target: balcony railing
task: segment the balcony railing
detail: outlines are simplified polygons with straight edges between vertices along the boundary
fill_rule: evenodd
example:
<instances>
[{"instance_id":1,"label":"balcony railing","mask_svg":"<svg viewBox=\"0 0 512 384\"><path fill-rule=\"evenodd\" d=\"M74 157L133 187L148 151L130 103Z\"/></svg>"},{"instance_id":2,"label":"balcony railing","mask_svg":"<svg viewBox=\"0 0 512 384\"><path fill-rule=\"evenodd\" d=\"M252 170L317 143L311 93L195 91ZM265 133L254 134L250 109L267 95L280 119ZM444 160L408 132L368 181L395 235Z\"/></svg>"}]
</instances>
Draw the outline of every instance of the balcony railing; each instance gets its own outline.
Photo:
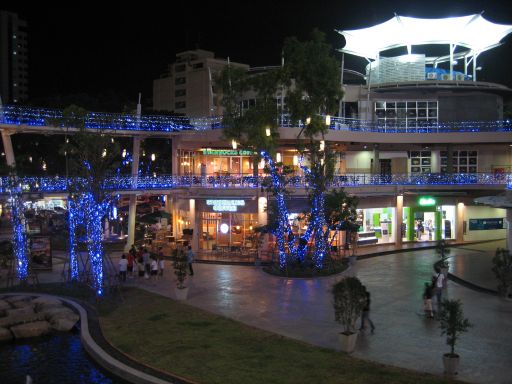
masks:
<instances>
[{"instance_id":1,"label":"balcony railing","mask_svg":"<svg viewBox=\"0 0 512 384\"><path fill-rule=\"evenodd\" d=\"M470 185L477 186L503 186L512 189L512 173L496 173L446 174L435 173L415 175L403 174L385 175L359 174L351 174L335 175L328 188L379 186L439 186L443 185L464 186ZM255 177L248 175L232 175L218 176L214 175L200 176L184 176L160 175L155 177L149 176L141 176L134 178L130 176L117 176L107 178L103 184L103 189L110 191L145 191L166 190L180 188L206 188L210 189L247 188L259 188L269 181L268 176ZM69 183L80 183L79 179L69 179L57 177L19 177L15 183L26 193L58 193L67 191ZM309 188L308 182L304 176L289 176L288 183L288 188ZM9 192L10 184L7 176L0 177L0 193L5 194Z\"/></svg>"},{"instance_id":2,"label":"balcony railing","mask_svg":"<svg viewBox=\"0 0 512 384\"><path fill-rule=\"evenodd\" d=\"M89 129L121 131L158 132L202 131L222 128L222 116L196 118L173 116L152 116L144 115L140 117L133 115L109 113L89 112L85 118L80 123ZM423 122L420 120L414 122L414 126L399 123L393 124L388 121L384 125L377 122L364 120L346 118L332 117L329 129L334 130L391 133L456 133L479 132L512 132L512 121L508 120L498 121ZM35 127L45 127L59 125L63 128L76 126L78 121L74 119L69 120L64 124L59 122L63 119L62 110L52 109L36 108L20 106L2 106L0 110L0 124L11 125L21 125ZM279 122L280 127L303 127L303 122L292 122L288 115L280 115Z\"/></svg>"}]
</instances>

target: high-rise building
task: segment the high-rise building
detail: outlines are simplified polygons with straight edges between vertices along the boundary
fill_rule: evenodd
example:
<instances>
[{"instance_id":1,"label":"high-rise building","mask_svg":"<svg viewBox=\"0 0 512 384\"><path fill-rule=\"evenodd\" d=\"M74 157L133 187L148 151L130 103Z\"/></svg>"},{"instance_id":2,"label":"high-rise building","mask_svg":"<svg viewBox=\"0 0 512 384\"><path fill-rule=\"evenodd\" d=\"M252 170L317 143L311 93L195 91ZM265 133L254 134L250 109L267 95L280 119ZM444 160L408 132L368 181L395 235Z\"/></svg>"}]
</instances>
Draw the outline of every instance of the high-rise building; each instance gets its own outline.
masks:
<instances>
[{"instance_id":1,"label":"high-rise building","mask_svg":"<svg viewBox=\"0 0 512 384\"><path fill-rule=\"evenodd\" d=\"M249 69L248 65L231 62L215 57L213 52L197 49L190 51L182 52L177 54L175 63L169 65L168 72L162 74L160 78L153 81L153 109L172 112L190 117L202 117L222 114L221 106L215 85L215 77L228 63L234 67Z\"/></svg>"},{"instance_id":2,"label":"high-rise building","mask_svg":"<svg viewBox=\"0 0 512 384\"><path fill-rule=\"evenodd\" d=\"M15 13L4 11L0 11L0 93L3 103L18 103L28 98L28 54L27 25L26 21L22 19Z\"/></svg>"}]
</instances>

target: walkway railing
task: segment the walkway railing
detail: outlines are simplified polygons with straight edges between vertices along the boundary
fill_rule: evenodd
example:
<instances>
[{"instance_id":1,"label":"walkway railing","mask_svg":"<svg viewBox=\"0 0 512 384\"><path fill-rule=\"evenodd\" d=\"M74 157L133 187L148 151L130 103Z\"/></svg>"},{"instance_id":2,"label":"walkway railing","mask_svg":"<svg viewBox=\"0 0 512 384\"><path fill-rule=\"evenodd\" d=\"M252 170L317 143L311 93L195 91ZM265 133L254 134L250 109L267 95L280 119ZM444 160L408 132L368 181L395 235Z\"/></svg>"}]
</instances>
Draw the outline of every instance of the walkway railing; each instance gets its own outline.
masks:
<instances>
[{"instance_id":1,"label":"walkway railing","mask_svg":"<svg viewBox=\"0 0 512 384\"><path fill-rule=\"evenodd\" d=\"M336 175L330 184L329 188L377 186L419 186L451 185L458 186L468 185L497 186L502 185L512 189L512 173L497 173L445 174L435 173L415 175L402 174L386 175L359 174L350 174ZM117 191L130 191L134 190L141 191L162 190L180 188L201 188L216 189L239 188L259 188L268 180L268 176L255 177L247 175L232 175L218 176L214 175L200 176L184 176L160 175L155 177L151 176L141 176L134 178L130 176L117 176L107 178L103 185L104 190ZM17 182L26 193L45 193L66 192L68 183L81 181L77 179L69 180L63 177L18 177ZM289 176L288 181L289 188L305 188L309 186L305 176ZM0 178L0 193L9 193L9 179L5 176Z\"/></svg>"},{"instance_id":2,"label":"walkway railing","mask_svg":"<svg viewBox=\"0 0 512 384\"><path fill-rule=\"evenodd\" d=\"M121 131L164 132L201 131L222 128L222 116L194 118L175 116L152 116L144 115L139 118L135 115L111 113L89 112L83 122L85 127L91 129ZM446 122L410 121L406 124L387 122L383 124L378 122L347 118L331 117L330 129L335 130L390 133L456 133L479 132L512 132L512 121L508 120L500 121L474 121ZM63 118L62 110L8 105L0 108L0 124L11 125L24 125L34 127L46 127L58 125ZM280 127L303 127L301 122L295 123L291 121L288 115L281 115L280 120ZM73 118L65 124L70 127L76 125L77 120Z\"/></svg>"}]
</instances>

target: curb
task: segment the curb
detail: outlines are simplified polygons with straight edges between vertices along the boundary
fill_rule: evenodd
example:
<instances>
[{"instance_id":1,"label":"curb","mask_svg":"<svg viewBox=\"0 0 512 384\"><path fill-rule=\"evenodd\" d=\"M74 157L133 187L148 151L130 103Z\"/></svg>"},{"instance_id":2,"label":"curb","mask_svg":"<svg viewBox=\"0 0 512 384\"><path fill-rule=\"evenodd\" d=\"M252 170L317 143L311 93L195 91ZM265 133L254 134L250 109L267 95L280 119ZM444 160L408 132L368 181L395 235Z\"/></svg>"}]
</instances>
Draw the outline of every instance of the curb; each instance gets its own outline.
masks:
<instances>
[{"instance_id":1,"label":"curb","mask_svg":"<svg viewBox=\"0 0 512 384\"><path fill-rule=\"evenodd\" d=\"M80 317L80 334L82 345L87 353L94 361L113 375L131 383L138 384L165 384L188 383L193 383L182 378L158 371L161 375L169 376L169 380L162 379L131 367L108 354L105 350L98 345L89 332L89 318L87 310L81 305L70 299L52 295L32 292L19 292L15 293L3 293L4 296L17 296L21 295L46 297L59 299L76 310ZM130 360L130 357L119 351L107 341L110 346ZM149 369L153 370L153 368L146 366L142 363L137 362L137 364L141 364Z\"/></svg>"}]
</instances>

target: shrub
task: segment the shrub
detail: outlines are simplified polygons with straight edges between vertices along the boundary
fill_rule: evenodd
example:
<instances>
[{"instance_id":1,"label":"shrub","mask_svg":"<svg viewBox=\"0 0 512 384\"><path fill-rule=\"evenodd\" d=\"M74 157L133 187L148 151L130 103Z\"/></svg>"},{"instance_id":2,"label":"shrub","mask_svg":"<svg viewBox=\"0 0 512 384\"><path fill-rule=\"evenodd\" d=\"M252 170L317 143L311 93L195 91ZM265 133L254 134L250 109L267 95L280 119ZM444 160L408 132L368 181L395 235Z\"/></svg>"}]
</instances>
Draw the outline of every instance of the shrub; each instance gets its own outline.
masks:
<instances>
[{"instance_id":1,"label":"shrub","mask_svg":"<svg viewBox=\"0 0 512 384\"><path fill-rule=\"evenodd\" d=\"M512 285L512 254L508 251L510 250L498 248L492 261L493 262L493 266L492 270L498 280L498 292L502 295L506 297L508 296L510 289Z\"/></svg>"},{"instance_id":2,"label":"shrub","mask_svg":"<svg viewBox=\"0 0 512 384\"><path fill-rule=\"evenodd\" d=\"M364 308L366 299L365 288L357 277L346 277L334 285L332 290L333 298L333 304L335 312L335 320L339 323L343 325L344 329L343 334L350 334L355 332L355 324L358 318L361 314Z\"/></svg>"},{"instance_id":3,"label":"shrub","mask_svg":"<svg viewBox=\"0 0 512 384\"><path fill-rule=\"evenodd\" d=\"M447 335L446 343L451 347L450 355L454 356L455 354L454 350L456 343L460 337L460 334L467 331L472 325L469 320L464 318L461 300L444 300L442 303L441 311L439 315L440 324L439 326L442 331L441 335Z\"/></svg>"}]
</instances>

